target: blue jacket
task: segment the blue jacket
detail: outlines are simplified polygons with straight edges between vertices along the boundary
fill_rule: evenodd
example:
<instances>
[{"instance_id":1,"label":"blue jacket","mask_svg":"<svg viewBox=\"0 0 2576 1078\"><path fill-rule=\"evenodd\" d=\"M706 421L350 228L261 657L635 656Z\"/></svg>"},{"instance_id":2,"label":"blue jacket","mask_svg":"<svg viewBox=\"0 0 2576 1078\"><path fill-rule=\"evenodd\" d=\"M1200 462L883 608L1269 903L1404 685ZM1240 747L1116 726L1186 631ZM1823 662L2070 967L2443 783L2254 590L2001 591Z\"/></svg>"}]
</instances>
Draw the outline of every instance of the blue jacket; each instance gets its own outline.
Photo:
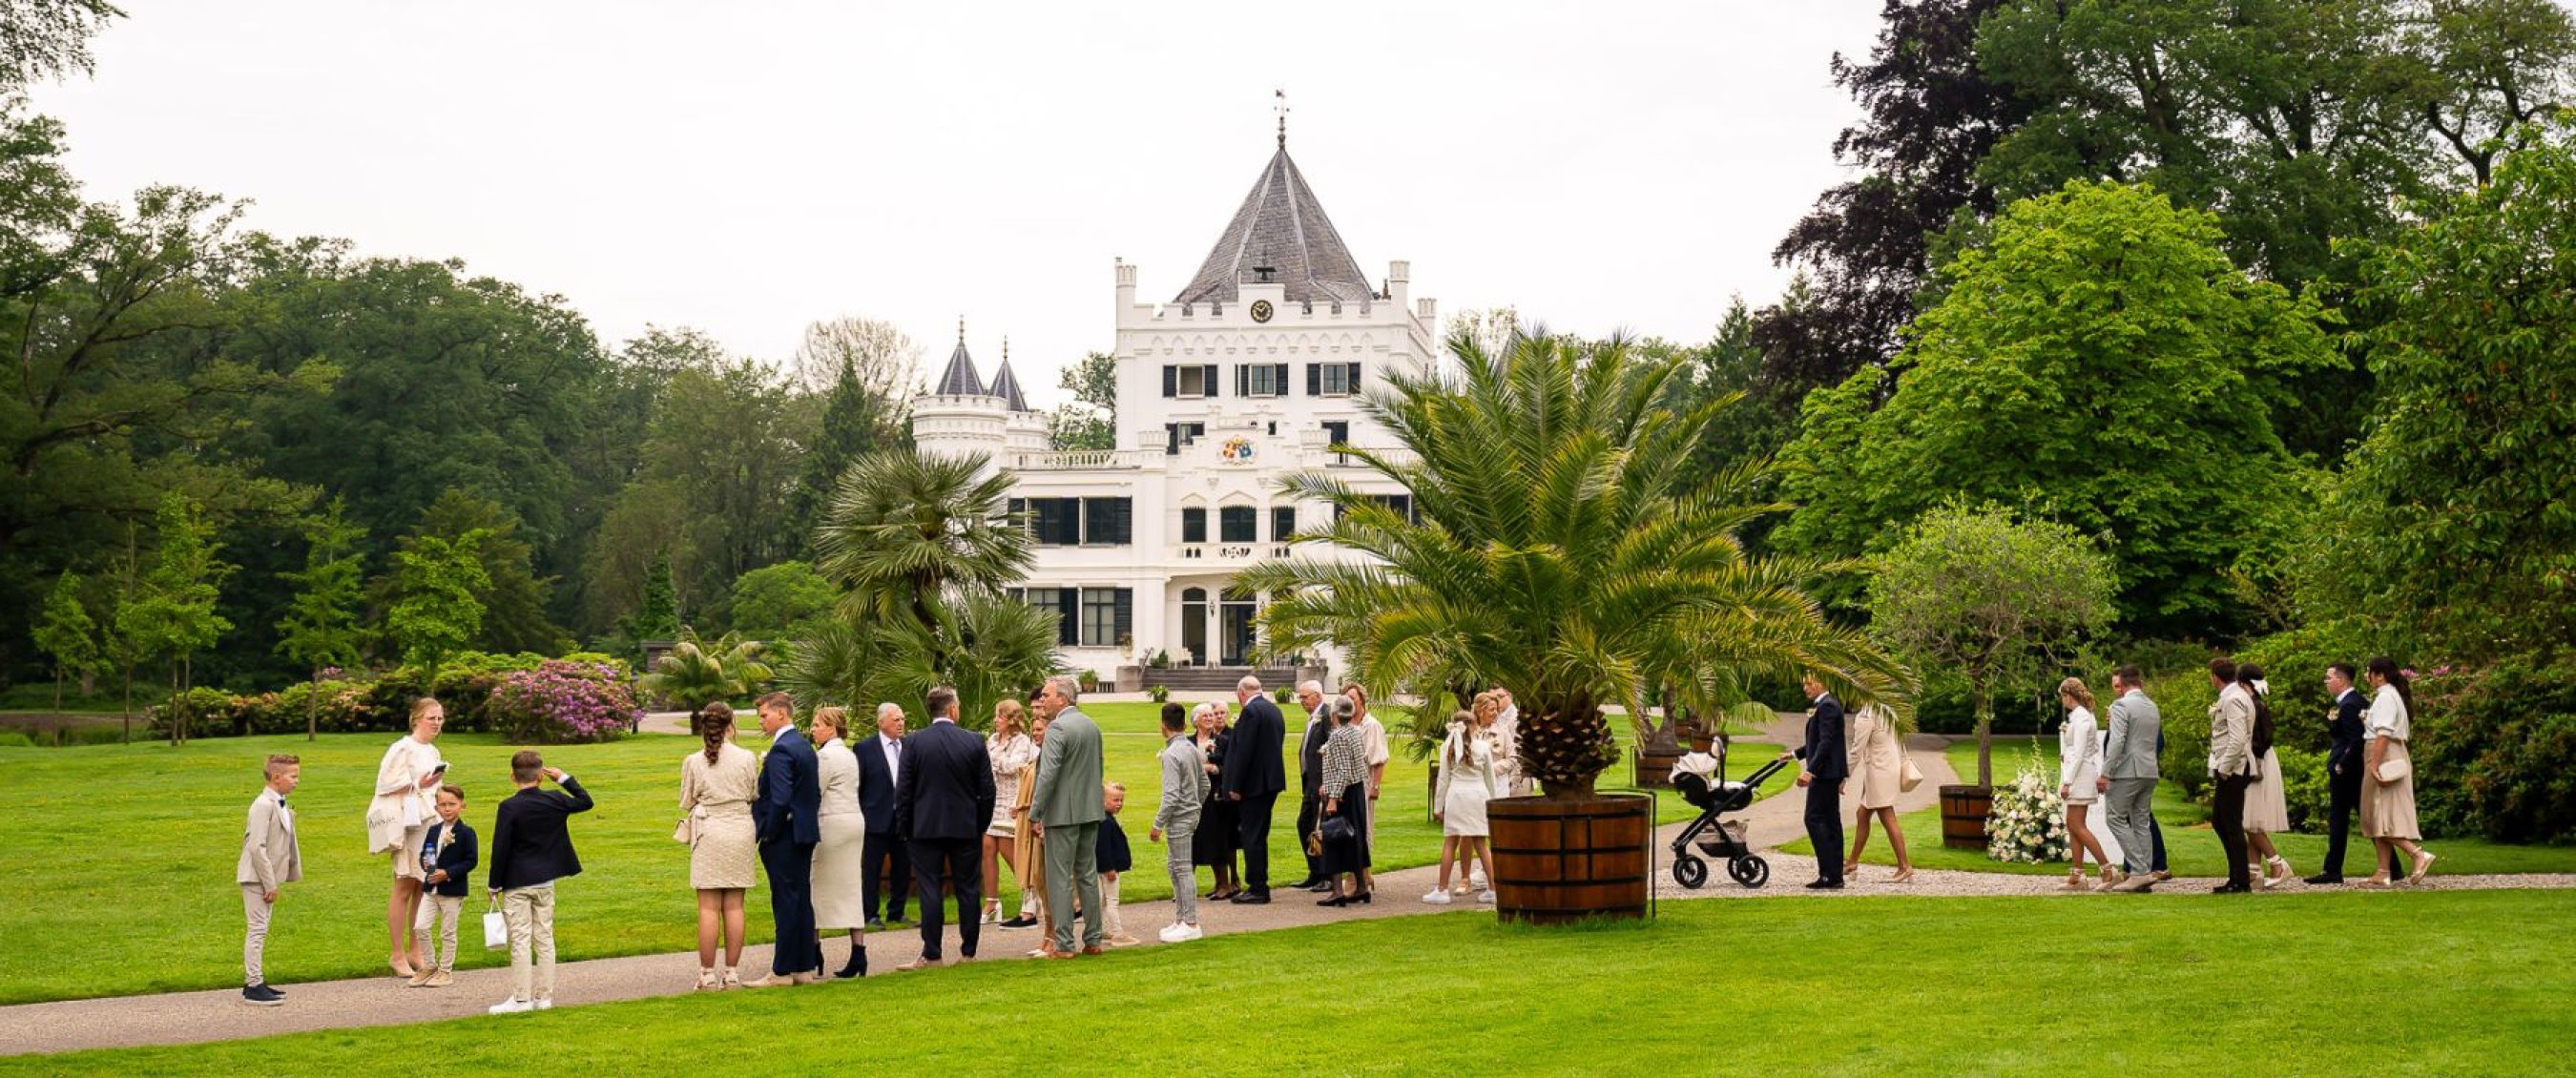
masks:
<instances>
[{"instance_id":1,"label":"blue jacket","mask_svg":"<svg viewBox=\"0 0 2576 1078\"><path fill-rule=\"evenodd\" d=\"M791 730L777 739L764 759L759 793L753 807L757 841L764 843L785 842L810 845L820 843L818 816L820 794L818 758L804 732Z\"/></svg>"},{"instance_id":2,"label":"blue jacket","mask_svg":"<svg viewBox=\"0 0 2576 1078\"><path fill-rule=\"evenodd\" d=\"M425 875L434 870L445 870L449 877L443 882L427 885L434 894L449 897L463 897L469 893L471 872L480 864L476 833L461 816L453 826L448 842L442 847L435 845L442 825L434 824L429 827L423 841L421 860Z\"/></svg>"}]
</instances>

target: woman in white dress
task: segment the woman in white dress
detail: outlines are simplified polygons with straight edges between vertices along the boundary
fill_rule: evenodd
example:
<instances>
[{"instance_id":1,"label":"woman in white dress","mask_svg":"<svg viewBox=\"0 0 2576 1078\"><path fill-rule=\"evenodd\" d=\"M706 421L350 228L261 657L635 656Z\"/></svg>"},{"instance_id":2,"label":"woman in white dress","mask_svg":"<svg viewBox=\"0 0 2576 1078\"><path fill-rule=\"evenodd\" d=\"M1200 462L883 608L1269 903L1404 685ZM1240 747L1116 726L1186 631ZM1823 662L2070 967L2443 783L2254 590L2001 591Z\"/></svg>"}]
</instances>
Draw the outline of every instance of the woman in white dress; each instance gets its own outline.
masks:
<instances>
[{"instance_id":1,"label":"woman in white dress","mask_svg":"<svg viewBox=\"0 0 2576 1078\"><path fill-rule=\"evenodd\" d=\"M2287 833L2290 829L2284 782L2277 752L2270 742L2272 735L2272 717L2268 707L2268 687L2260 668L2251 664L2240 664L2238 678L2251 695L2256 707L2256 738L2263 748L2259 761L2260 770L2247 790L2242 826L2247 838L2249 855L2260 854L2263 860L2251 868L2260 888L2267 890L2290 882L2294 873L2269 836L2274 833Z\"/></svg>"},{"instance_id":2,"label":"woman in white dress","mask_svg":"<svg viewBox=\"0 0 2576 1078\"><path fill-rule=\"evenodd\" d=\"M1017 803L1020 772L1037 760L1037 747L1024 731L1026 708L1020 701L1006 697L997 703L986 747L996 790L993 816L982 840L982 886L986 902L981 917L985 924L999 924L1002 901L998 888L1000 867L1011 866L1016 877L1014 807ZM1033 914L1034 902L1024 893L1022 914Z\"/></svg>"},{"instance_id":3,"label":"woman in white dress","mask_svg":"<svg viewBox=\"0 0 2576 1078\"><path fill-rule=\"evenodd\" d=\"M818 934L836 929L846 929L850 943L849 961L835 975L842 978L863 976L866 968L864 930L867 913L862 899L864 818L858 797L858 762L847 742L845 711L839 707L822 707L809 719L809 731L817 744L817 763L820 797L818 812L819 843L814 850L810 894Z\"/></svg>"},{"instance_id":4,"label":"woman in white dress","mask_svg":"<svg viewBox=\"0 0 2576 1078\"><path fill-rule=\"evenodd\" d=\"M735 719L730 704L720 701L708 704L692 716L692 732L701 738L705 747L684 760L679 806L690 827L690 880L697 902L699 989L734 988L745 942L745 892L754 885L756 836L750 807L757 794L758 761L752 752L734 743ZM715 957L720 940L724 945L725 960L719 977Z\"/></svg>"},{"instance_id":5,"label":"woman in white dress","mask_svg":"<svg viewBox=\"0 0 2576 1078\"><path fill-rule=\"evenodd\" d=\"M2067 715L2060 731L2060 791L2069 837L2070 871L2060 890L2077 891L2088 889L2082 868L2088 852L2099 866L2099 886L2105 888L2119 883L2120 864L2103 842L2109 832L2095 832L2090 825L2091 808L2097 803L2104 748L2102 734L2094 712L2095 698L2082 678L2066 677L2059 686L2060 702Z\"/></svg>"},{"instance_id":6,"label":"woman in white dress","mask_svg":"<svg viewBox=\"0 0 2576 1078\"><path fill-rule=\"evenodd\" d=\"M416 698L409 710L410 733L392 744L382 758L366 820L370 853L390 853L392 862L392 883L387 912L390 946L390 964L396 976L411 980L428 961L425 936L412 931L425 876L418 859L427 828L435 816L435 799L446 765L433 743L443 728L444 709L433 697Z\"/></svg>"},{"instance_id":7,"label":"woman in white dress","mask_svg":"<svg viewBox=\"0 0 2576 1078\"><path fill-rule=\"evenodd\" d=\"M1463 877L1480 865L1489 880L1492 872L1486 802L1504 794L1505 787L1497 775L1490 715L1481 718L1473 712L1462 710L1453 715L1443 747L1434 804L1435 816L1442 824L1443 846L1436 888L1422 897L1425 902L1444 904L1451 902L1450 882L1454 865ZM1491 903L1494 899L1490 889L1479 891L1479 901Z\"/></svg>"},{"instance_id":8,"label":"woman in white dress","mask_svg":"<svg viewBox=\"0 0 2576 1078\"><path fill-rule=\"evenodd\" d=\"M2388 874L2393 848L2406 850L2413 860L2407 883L2420 883L2437 857L2422 847L2407 743L2411 736L2411 687L2408 677L2389 656L2371 658L2364 673L2375 693L2365 720L2368 743L2365 751L2363 832L2374 844L2376 870L2363 886L2384 887L2391 883Z\"/></svg>"}]
</instances>

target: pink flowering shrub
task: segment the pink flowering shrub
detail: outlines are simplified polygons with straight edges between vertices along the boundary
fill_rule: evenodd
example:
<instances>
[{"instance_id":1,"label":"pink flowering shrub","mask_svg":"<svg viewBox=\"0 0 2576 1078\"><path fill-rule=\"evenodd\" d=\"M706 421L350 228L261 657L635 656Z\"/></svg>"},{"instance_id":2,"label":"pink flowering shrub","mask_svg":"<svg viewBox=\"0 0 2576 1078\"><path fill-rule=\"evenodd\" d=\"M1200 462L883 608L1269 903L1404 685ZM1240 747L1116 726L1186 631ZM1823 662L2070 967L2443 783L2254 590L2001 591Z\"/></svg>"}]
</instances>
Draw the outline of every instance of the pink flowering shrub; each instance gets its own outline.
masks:
<instances>
[{"instance_id":1,"label":"pink flowering shrub","mask_svg":"<svg viewBox=\"0 0 2576 1078\"><path fill-rule=\"evenodd\" d=\"M485 711L490 727L510 742L554 744L607 741L627 732L642 714L618 667L612 663L549 660L532 670L504 673L491 691Z\"/></svg>"}]
</instances>

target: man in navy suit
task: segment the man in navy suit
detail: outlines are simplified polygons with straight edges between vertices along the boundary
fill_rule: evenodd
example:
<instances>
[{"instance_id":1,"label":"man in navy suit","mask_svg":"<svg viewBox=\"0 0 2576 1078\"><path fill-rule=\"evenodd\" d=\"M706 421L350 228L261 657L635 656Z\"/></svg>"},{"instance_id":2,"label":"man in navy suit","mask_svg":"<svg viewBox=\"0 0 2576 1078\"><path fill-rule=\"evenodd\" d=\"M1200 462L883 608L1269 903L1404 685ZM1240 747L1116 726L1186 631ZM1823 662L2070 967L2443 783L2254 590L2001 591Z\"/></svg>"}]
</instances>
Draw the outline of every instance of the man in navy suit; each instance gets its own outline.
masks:
<instances>
[{"instance_id":1,"label":"man in navy suit","mask_svg":"<svg viewBox=\"0 0 2576 1078\"><path fill-rule=\"evenodd\" d=\"M859 766L859 794L865 829L862 850L862 901L869 930L882 930L887 921L902 921L914 879L905 842L899 837L895 823L898 786L904 764L906 721L901 707L890 702L879 704L876 716L878 733L858 743L853 749ZM880 892L885 898L881 913Z\"/></svg>"},{"instance_id":2,"label":"man in navy suit","mask_svg":"<svg viewBox=\"0 0 2576 1078\"><path fill-rule=\"evenodd\" d=\"M1218 780L1225 797L1237 805L1237 837L1244 859L1244 890L1231 899L1236 904L1265 904L1271 901L1268 872L1269 836L1275 804L1285 786L1283 761L1284 719L1274 702L1263 694L1260 680L1248 674L1238 681L1237 695L1241 710Z\"/></svg>"},{"instance_id":3,"label":"man in navy suit","mask_svg":"<svg viewBox=\"0 0 2576 1078\"><path fill-rule=\"evenodd\" d=\"M1843 881L1840 787L1847 774L1844 709L1815 674L1809 672L1801 683L1813 703L1807 714L1804 746L1782 758L1796 758L1805 762L1795 784L1807 791L1804 820L1818 864L1819 877L1805 886L1811 889L1841 889Z\"/></svg>"},{"instance_id":4,"label":"man in navy suit","mask_svg":"<svg viewBox=\"0 0 2576 1078\"><path fill-rule=\"evenodd\" d=\"M792 723L792 699L781 691L762 696L756 706L761 729L773 739L765 759L753 812L760 855L770 881L775 937L771 974L748 987L812 983L820 978L822 961L810 896L813 853L820 840L818 817L820 791L817 755L807 737Z\"/></svg>"},{"instance_id":5,"label":"man in navy suit","mask_svg":"<svg viewBox=\"0 0 2576 1078\"><path fill-rule=\"evenodd\" d=\"M898 968L899 972L934 967L941 959L944 893L955 896L962 960L975 958L979 937L981 838L992 819L997 793L985 740L956 725L957 697L955 689L941 685L928 694L926 704L932 723L910 740L898 783L894 827L908 843L921 903L921 956Z\"/></svg>"},{"instance_id":6,"label":"man in navy suit","mask_svg":"<svg viewBox=\"0 0 2576 1078\"><path fill-rule=\"evenodd\" d=\"M2367 700L2355 687L2356 668L2349 662L2330 663L2324 680L2333 702L2334 711L2329 717L2330 748L2328 754L2330 809L2329 843L2320 872L2304 880L2312 886L2343 883L2343 871L2349 827L2362 799ZM2388 862L2390 876L2402 875L2393 849Z\"/></svg>"}]
</instances>

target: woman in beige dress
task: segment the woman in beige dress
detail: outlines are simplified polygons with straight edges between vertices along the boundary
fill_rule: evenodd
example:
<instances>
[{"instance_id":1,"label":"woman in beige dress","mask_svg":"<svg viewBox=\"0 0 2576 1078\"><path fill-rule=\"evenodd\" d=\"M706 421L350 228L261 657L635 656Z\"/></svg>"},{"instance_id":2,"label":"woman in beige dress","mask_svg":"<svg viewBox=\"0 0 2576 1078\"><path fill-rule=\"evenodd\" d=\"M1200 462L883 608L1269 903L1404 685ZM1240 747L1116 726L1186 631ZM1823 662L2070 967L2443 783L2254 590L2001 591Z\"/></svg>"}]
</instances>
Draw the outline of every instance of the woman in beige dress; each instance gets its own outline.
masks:
<instances>
[{"instance_id":1,"label":"woman in beige dress","mask_svg":"<svg viewBox=\"0 0 2576 1078\"><path fill-rule=\"evenodd\" d=\"M387 913L390 942L390 964L397 977L413 979L428 962L425 936L413 931L425 876L418 858L429 825L435 818L435 800L446 765L433 743L443 728L444 708L432 697L420 697L409 708L410 733L393 743L383 755L366 818L370 853L390 853L393 875Z\"/></svg>"},{"instance_id":2,"label":"woman in beige dress","mask_svg":"<svg viewBox=\"0 0 2576 1078\"><path fill-rule=\"evenodd\" d=\"M2365 754L2363 818L2365 836L2373 841L2377 860L2374 873L2362 886L2385 887L2391 883L2388 874L2392 848L2405 849L2413 860L2407 883L2420 883L2437 857L2421 846L2407 742L2411 736L2411 687L2407 675L2386 655L2369 660L2365 674L2375 693L2365 721L2369 740Z\"/></svg>"},{"instance_id":3,"label":"woman in beige dress","mask_svg":"<svg viewBox=\"0 0 2576 1078\"><path fill-rule=\"evenodd\" d=\"M720 701L707 705L692 716L692 732L703 740L704 751L691 753L684 761L679 805L690 828L690 883L697 896L699 989L735 988L745 934L744 894L754 883L755 830L750 807L757 793L758 763L753 753L732 742L736 725L730 704ZM719 977L716 955L719 939L725 943L725 960Z\"/></svg>"},{"instance_id":4,"label":"woman in beige dress","mask_svg":"<svg viewBox=\"0 0 2576 1078\"><path fill-rule=\"evenodd\" d=\"M1016 823L1013 813L1018 802L1021 771L1034 765L1038 749L1024 731L1026 708L1018 700L1005 698L996 705L992 731L986 745L996 790L994 814L982 839L982 886L986 901L981 920L987 924L999 924L1002 901L998 888L1000 866L1012 866L1016 878ZM1034 909L1023 895L1023 914Z\"/></svg>"},{"instance_id":5,"label":"woman in beige dress","mask_svg":"<svg viewBox=\"0 0 2576 1078\"><path fill-rule=\"evenodd\" d=\"M846 929L850 943L849 961L835 975L844 979L865 975L864 925L868 915L862 900L864 819L858 796L858 762L847 742L845 710L839 707L819 707L808 724L816 745L820 797L818 813L820 840L815 849L809 893L818 935L836 929Z\"/></svg>"},{"instance_id":6,"label":"woman in beige dress","mask_svg":"<svg viewBox=\"0 0 2576 1078\"><path fill-rule=\"evenodd\" d=\"M1042 929L1040 946L1028 953L1033 956L1053 955L1053 912L1045 903L1045 870L1043 837L1028 825L1036 784L1037 756L1033 753L1028 763L1021 768L1016 783L1016 793L1011 803L1017 861L1013 866L1026 903L1035 902L1037 927ZM1031 715L1029 736L1033 746L1042 749L1048 720L1044 715ZM1005 922L1001 927L1028 927Z\"/></svg>"},{"instance_id":7,"label":"woman in beige dress","mask_svg":"<svg viewBox=\"0 0 2576 1078\"><path fill-rule=\"evenodd\" d=\"M2267 890L2290 882L2296 874L2269 836L2290 831L2285 785L2276 747L2267 744L2257 763L2259 770L2247 790L2242 826L2248 842L2249 870L2259 888ZM2272 720L2268 707L2268 686L2260 667L2249 663L2240 665L2238 677L2255 702L2258 726L2269 726ZM2258 856L2263 860L2257 862L2249 859Z\"/></svg>"},{"instance_id":8,"label":"woman in beige dress","mask_svg":"<svg viewBox=\"0 0 2576 1078\"><path fill-rule=\"evenodd\" d=\"M1890 882L1905 883L1913 877L1909 855L1894 807L1900 791L1903 756L1896 734L1893 714L1879 704L1862 705L1854 712L1846 742L1847 790L1855 796L1854 841L1845 862L1847 876L1856 876L1873 817L1880 821L1895 855L1897 869Z\"/></svg>"}]
</instances>

